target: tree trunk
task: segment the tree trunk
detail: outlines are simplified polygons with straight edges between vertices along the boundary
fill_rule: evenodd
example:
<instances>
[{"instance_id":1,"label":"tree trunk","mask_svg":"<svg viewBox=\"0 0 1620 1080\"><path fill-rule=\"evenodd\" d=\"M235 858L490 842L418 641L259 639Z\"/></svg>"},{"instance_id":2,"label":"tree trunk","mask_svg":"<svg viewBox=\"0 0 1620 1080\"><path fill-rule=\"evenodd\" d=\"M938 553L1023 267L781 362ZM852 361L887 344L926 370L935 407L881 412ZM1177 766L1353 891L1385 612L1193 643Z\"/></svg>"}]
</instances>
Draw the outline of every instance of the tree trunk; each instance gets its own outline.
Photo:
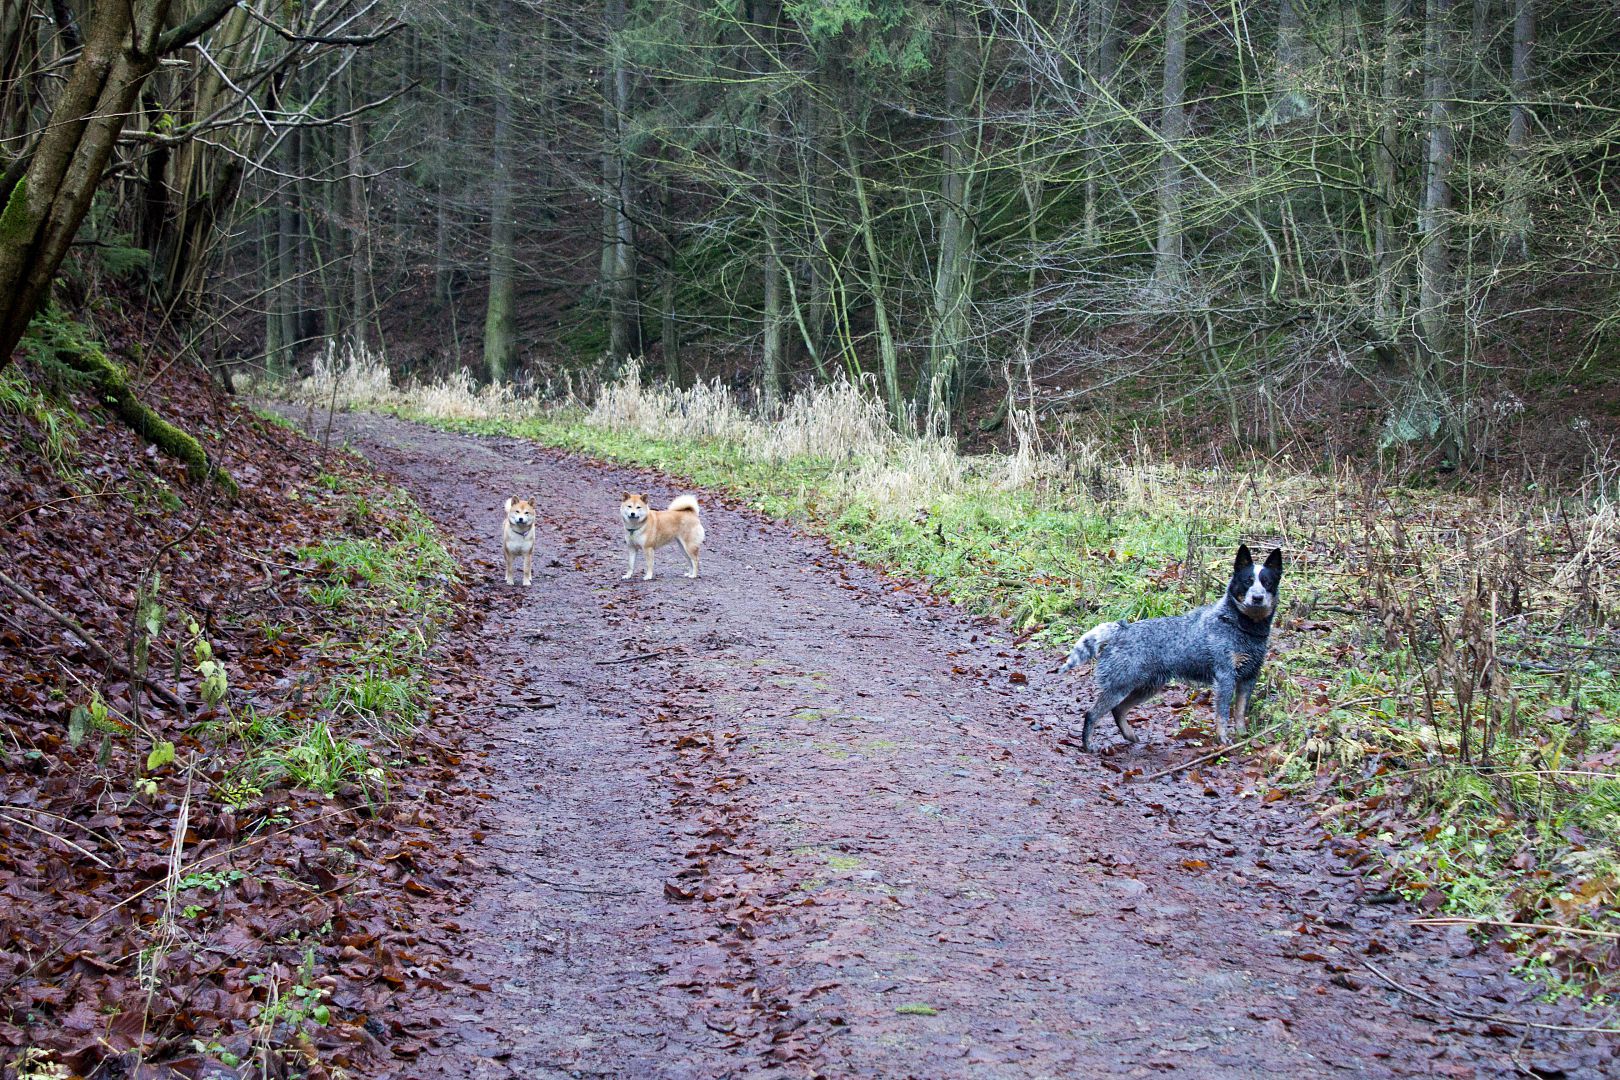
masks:
<instances>
[{"instance_id":1,"label":"tree trunk","mask_svg":"<svg viewBox=\"0 0 1620 1080\"><path fill-rule=\"evenodd\" d=\"M262 271L262 286L259 295L262 299L264 314L264 362L266 370L272 377L278 378L285 374L283 362L285 347L282 337L282 324L278 301L279 263L277 239L279 228L279 215L265 214L260 219L260 267Z\"/></svg>"},{"instance_id":2,"label":"tree trunk","mask_svg":"<svg viewBox=\"0 0 1620 1080\"><path fill-rule=\"evenodd\" d=\"M889 320L881 274L882 263L878 252L871 209L860 161L855 155L850 124L846 118L842 134L846 165L850 170L859 211L859 228L867 258L869 276L868 285L873 305L874 319L879 337L880 358L885 393L892 420L898 426L903 424L906 418L905 404L900 386L897 352Z\"/></svg>"},{"instance_id":3,"label":"tree trunk","mask_svg":"<svg viewBox=\"0 0 1620 1080\"><path fill-rule=\"evenodd\" d=\"M1375 279L1374 319L1377 331L1385 343L1396 341L1399 331L1401 302L1399 298L1399 244L1395 229L1394 208L1398 201L1397 143L1400 137L1400 90L1404 60L1403 43L1409 0L1384 0L1381 90L1381 127L1375 151L1376 184L1378 196L1374 222L1374 248L1373 255Z\"/></svg>"},{"instance_id":4,"label":"tree trunk","mask_svg":"<svg viewBox=\"0 0 1620 1080\"><path fill-rule=\"evenodd\" d=\"M364 173L364 119L356 112L347 123L346 165L348 176L351 250L351 305L350 338L357 352L363 352L369 347L370 325L373 318L369 199ZM351 64L348 73L348 109L353 112L365 100L364 89L360 84L359 64Z\"/></svg>"},{"instance_id":5,"label":"tree trunk","mask_svg":"<svg viewBox=\"0 0 1620 1080\"><path fill-rule=\"evenodd\" d=\"M298 225L295 181L288 177L274 177L273 182L278 183L276 225L277 276L274 305L274 312L280 323L279 337L281 352L273 361L281 370L290 370L300 336L297 316L298 298L296 257ZM289 151L288 160L283 167L289 174L296 172L297 164L293 140L290 136L282 145Z\"/></svg>"},{"instance_id":6,"label":"tree trunk","mask_svg":"<svg viewBox=\"0 0 1620 1080\"><path fill-rule=\"evenodd\" d=\"M6 365L32 318L41 305L85 215L144 79L156 68L159 41L170 0L132 0L128 3L98 3L84 34L84 45L28 162L26 172L8 194L0 218L0 366Z\"/></svg>"},{"instance_id":7,"label":"tree trunk","mask_svg":"<svg viewBox=\"0 0 1620 1080\"><path fill-rule=\"evenodd\" d=\"M0 145L20 157L25 136L32 125L30 94L33 85L29 74L36 70L35 40L29 5L21 3L6 3L0 6ZM4 151L0 151L0 167L9 164ZM0 189L0 204L8 193Z\"/></svg>"},{"instance_id":8,"label":"tree trunk","mask_svg":"<svg viewBox=\"0 0 1620 1080\"><path fill-rule=\"evenodd\" d=\"M772 194L765 209L766 246L763 269L763 333L761 387L762 413L768 418L774 418L780 402L781 390L783 306L782 301L782 265L780 255L780 235L775 198Z\"/></svg>"},{"instance_id":9,"label":"tree trunk","mask_svg":"<svg viewBox=\"0 0 1620 1080\"><path fill-rule=\"evenodd\" d=\"M828 325L832 318L833 284L834 274L827 251L827 214L820 202L823 194L820 144L822 113L819 94L810 86L802 99L802 121L795 138L799 187L799 199L808 247L802 259L802 272L807 284L804 303L794 296L795 316L806 350L815 366L818 377L826 378L825 358L828 348Z\"/></svg>"},{"instance_id":10,"label":"tree trunk","mask_svg":"<svg viewBox=\"0 0 1620 1080\"><path fill-rule=\"evenodd\" d=\"M660 339L663 357L665 379L672 387L680 384L680 339L677 309L677 269L679 242L676 223L674 219L672 189L667 177L662 183L661 204L663 223L665 263L662 276L660 312L661 316Z\"/></svg>"},{"instance_id":11,"label":"tree trunk","mask_svg":"<svg viewBox=\"0 0 1620 1080\"><path fill-rule=\"evenodd\" d=\"M1454 134L1451 115L1454 54L1450 24L1453 0L1427 0L1425 27L1425 49L1426 91L1428 118L1425 188L1420 212L1419 313L1425 356L1421 375L1430 376L1438 369L1437 361L1447 355L1450 338L1447 315L1450 263L1450 213L1452 205L1450 179L1454 158Z\"/></svg>"},{"instance_id":12,"label":"tree trunk","mask_svg":"<svg viewBox=\"0 0 1620 1080\"><path fill-rule=\"evenodd\" d=\"M450 216L447 203L449 197L446 162L441 160L436 166L435 181L434 299L440 307L448 306L451 299L451 266L449 254ZM449 138L449 111L454 100L448 50L441 44L438 61L437 82L438 101L434 119L435 133L440 145L446 145Z\"/></svg>"},{"instance_id":13,"label":"tree trunk","mask_svg":"<svg viewBox=\"0 0 1620 1080\"><path fill-rule=\"evenodd\" d=\"M939 244L933 291L933 324L925 396L929 427L947 433L960 378L960 368L967 342L973 241L967 207L972 178L968 163L968 126L963 120L967 104L967 69L971 56L962 39L966 21L961 16L958 2L950 3L944 62L944 116L941 147L941 173L939 199Z\"/></svg>"},{"instance_id":14,"label":"tree trunk","mask_svg":"<svg viewBox=\"0 0 1620 1080\"><path fill-rule=\"evenodd\" d=\"M611 57L603 72L603 169L604 217L603 286L609 301L609 353L618 360L631 356L638 350L639 338L635 307L637 291L633 223L629 215L632 200L632 178L624 141L624 121L629 105L629 65L618 36L624 28L626 13L625 0L606 0L606 15Z\"/></svg>"},{"instance_id":15,"label":"tree trunk","mask_svg":"<svg viewBox=\"0 0 1620 1080\"><path fill-rule=\"evenodd\" d=\"M78 351L58 350L57 357L90 378L99 398L122 421L145 440L186 465L189 476L195 481L212 480L231 496L238 494L238 486L228 472L211 463L201 443L193 436L164 419L139 399L130 385L125 370L96 350Z\"/></svg>"},{"instance_id":16,"label":"tree trunk","mask_svg":"<svg viewBox=\"0 0 1620 1080\"><path fill-rule=\"evenodd\" d=\"M1526 260L1530 258L1529 240L1533 223L1528 196L1530 185L1529 147L1531 119L1531 110L1528 101L1534 82L1533 55L1536 34L1534 0L1516 0L1511 79L1513 102L1508 138L1511 159L1507 216L1513 242L1519 255Z\"/></svg>"},{"instance_id":17,"label":"tree trunk","mask_svg":"<svg viewBox=\"0 0 1620 1080\"><path fill-rule=\"evenodd\" d=\"M1187 131L1185 107L1187 0L1168 0L1165 24L1165 57L1163 73L1163 108L1159 131L1163 148L1160 156L1158 233L1155 251L1155 283L1163 299L1172 296L1184 282L1185 270L1182 243L1181 185L1183 168L1179 150Z\"/></svg>"},{"instance_id":18,"label":"tree trunk","mask_svg":"<svg viewBox=\"0 0 1620 1080\"><path fill-rule=\"evenodd\" d=\"M500 59L495 88L495 112L491 190L488 289L483 348L488 379L494 384L506 383L514 376L516 356L515 317L515 224L513 219L512 136L512 84L516 75L508 59L511 47L511 13L509 0L502 0L496 7L496 54Z\"/></svg>"},{"instance_id":19,"label":"tree trunk","mask_svg":"<svg viewBox=\"0 0 1620 1080\"><path fill-rule=\"evenodd\" d=\"M1117 0L1091 0L1088 6L1087 51L1090 67L1086 84L1090 108L1085 118L1086 128L1084 135L1085 175L1084 245L1094 249L1100 242L1099 208L1100 204L1100 178L1103 171L1102 148L1106 146L1109 127L1100 118L1113 110L1108 96L1112 91L1118 63Z\"/></svg>"}]
</instances>

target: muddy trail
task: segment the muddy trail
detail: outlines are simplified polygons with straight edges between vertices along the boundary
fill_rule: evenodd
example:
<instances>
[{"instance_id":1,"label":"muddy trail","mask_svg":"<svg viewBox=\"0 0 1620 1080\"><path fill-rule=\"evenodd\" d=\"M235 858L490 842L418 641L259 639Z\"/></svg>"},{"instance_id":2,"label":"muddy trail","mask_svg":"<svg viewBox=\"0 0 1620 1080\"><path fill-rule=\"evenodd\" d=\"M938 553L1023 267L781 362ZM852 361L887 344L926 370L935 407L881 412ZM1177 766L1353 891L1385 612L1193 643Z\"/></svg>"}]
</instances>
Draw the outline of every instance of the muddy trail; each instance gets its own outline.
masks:
<instances>
[{"instance_id":1,"label":"muddy trail","mask_svg":"<svg viewBox=\"0 0 1620 1080\"><path fill-rule=\"evenodd\" d=\"M394 476L460 541L484 624L469 648L483 659L484 705L464 717L471 797L444 832L444 851L477 872L459 917L458 964L473 992L429 994L398 1019L395 1075L412 1077L1079 1076L1599 1075L1617 1069L1613 1036L1559 1029L1603 1020L1543 1005L1461 932L1411 928L1412 909L1377 901L1292 800L1264 803L1239 770L1126 783L1122 758L1150 772L1193 753L1172 740L1169 706L1144 710L1152 747L1083 756L1066 730L1089 684L1048 674L1052 657L1009 648L1003 626L968 617L916 589L835 557L823 543L707 495L703 578L688 581L679 551L664 549L654 582L623 581L616 492L645 488L660 506L679 490L668 478L594 463L516 440L463 437L368 415L339 417L336 435ZM543 498L532 588L505 586L496 534L505 495L533 491Z\"/></svg>"}]
</instances>

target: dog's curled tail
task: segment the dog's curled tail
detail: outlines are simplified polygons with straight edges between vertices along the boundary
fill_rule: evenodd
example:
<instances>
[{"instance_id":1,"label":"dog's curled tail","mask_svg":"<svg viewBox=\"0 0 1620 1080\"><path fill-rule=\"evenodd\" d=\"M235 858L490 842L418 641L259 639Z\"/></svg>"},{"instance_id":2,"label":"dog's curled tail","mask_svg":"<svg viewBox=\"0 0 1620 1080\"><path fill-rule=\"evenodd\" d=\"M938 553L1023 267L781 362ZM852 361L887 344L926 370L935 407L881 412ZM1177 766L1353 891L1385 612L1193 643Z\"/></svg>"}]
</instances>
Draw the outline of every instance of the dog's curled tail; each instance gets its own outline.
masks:
<instances>
[{"instance_id":1,"label":"dog's curled tail","mask_svg":"<svg viewBox=\"0 0 1620 1080\"><path fill-rule=\"evenodd\" d=\"M700 512L700 507L695 497L690 495L681 495L673 499L667 508L670 511L680 511L689 510L695 513Z\"/></svg>"},{"instance_id":2,"label":"dog's curled tail","mask_svg":"<svg viewBox=\"0 0 1620 1080\"><path fill-rule=\"evenodd\" d=\"M1089 661L1096 658L1107 641L1127 625L1124 621L1112 621L1097 625L1087 632L1073 648L1065 661L1059 669L1059 673L1067 673Z\"/></svg>"}]
</instances>

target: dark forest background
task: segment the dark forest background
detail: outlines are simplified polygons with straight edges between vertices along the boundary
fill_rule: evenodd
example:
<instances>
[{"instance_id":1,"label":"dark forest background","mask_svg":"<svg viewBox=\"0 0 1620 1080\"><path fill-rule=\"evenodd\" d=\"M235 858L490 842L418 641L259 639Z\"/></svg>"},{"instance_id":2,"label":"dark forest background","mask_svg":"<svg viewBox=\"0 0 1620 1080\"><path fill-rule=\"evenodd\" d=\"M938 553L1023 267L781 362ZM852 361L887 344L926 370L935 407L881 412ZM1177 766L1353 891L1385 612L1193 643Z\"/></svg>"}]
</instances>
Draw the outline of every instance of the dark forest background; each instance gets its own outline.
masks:
<instances>
[{"instance_id":1,"label":"dark forest background","mask_svg":"<svg viewBox=\"0 0 1620 1080\"><path fill-rule=\"evenodd\" d=\"M1168 440L1324 458L1408 448L1439 467L1493 467L1528 455L1579 463L1605 442L1620 404L1614 391L1620 24L1612 4L1593 0L1307 0L1011 2L879 0L716 2L142 0L117 14L89 2L8 2L0 19L0 135L9 354L63 264L63 298L83 304L109 275L135 283L207 365L293 373L331 340L384 356L397 375L429 379L465 366L482 378L553 389L640 357L647 374L682 383L720 377L766 412L804 385L850 376L869 379L900 427L994 437L1009 402L1031 404L1050 425L1119 434L1150 424ZM132 44L92 94L79 85L85 58ZM71 148L61 121L94 114Z\"/></svg>"}]
</instances>

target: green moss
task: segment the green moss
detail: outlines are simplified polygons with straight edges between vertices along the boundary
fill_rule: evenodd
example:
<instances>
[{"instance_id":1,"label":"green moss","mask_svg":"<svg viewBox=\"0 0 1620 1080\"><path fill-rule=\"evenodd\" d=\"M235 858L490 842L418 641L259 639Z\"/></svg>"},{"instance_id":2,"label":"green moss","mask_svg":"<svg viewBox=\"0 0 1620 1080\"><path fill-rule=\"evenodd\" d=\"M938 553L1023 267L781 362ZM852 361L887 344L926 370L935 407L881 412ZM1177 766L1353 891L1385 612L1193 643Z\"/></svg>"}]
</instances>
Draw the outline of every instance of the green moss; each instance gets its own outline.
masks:
<instances>
[{"instance_id":1,"label":"green moss","mask_svg":"<svg viewBox=\"0 0 1620 1080\"><path fill-rule=\"evenodd\" d=\"M26 202L27 196L27 183L26 176L19 180L8 198L3 212L0 212L0 244L16 244L26 242L32 239L33 225L29 218Z\"/></svg>"},{"instance_id":2,"label":"green moss","mask_svg":"<svg viewBox=\"0 0 1620 1080\"><path fill-rule=\"evenodd\" d=\"M189 476L198 481L211 479L230 495L235 495L239 489L228 473L210 463L205 450L196 438L165 419L140 400L130 385L125 370L107 357L101 346L83 328L48 310L29 327L36 343L30 352L41 366L63 365L82 376L119 418L138 434L165 453L186 465Z\"/></svg>"}]
</instances>

